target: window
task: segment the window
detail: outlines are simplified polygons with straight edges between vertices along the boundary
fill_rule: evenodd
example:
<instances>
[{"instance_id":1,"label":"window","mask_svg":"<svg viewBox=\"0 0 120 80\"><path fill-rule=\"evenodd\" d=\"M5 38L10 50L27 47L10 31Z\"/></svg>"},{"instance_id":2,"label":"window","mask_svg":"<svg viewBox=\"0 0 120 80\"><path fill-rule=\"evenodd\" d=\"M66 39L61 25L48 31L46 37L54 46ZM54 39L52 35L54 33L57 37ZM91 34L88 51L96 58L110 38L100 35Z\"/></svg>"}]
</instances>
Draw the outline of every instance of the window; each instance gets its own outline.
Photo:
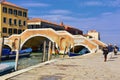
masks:
<instances>
[{"instance_id":1,"label":"window","mask_svg":"<svg viewBox=\"0 0 120 80\"><path fill-rule=\"evenodd\" d=\"M26 26L26 21L23 21L23 25Z\"/></svg>"},{"instance_id":2,"label":"window","mask_svg":"<svg viewBox=\"0 0 120 80\"><path fill-rule=\"evenodd\" d=\"M9 10L9 12L7 13L12 14L13 12L13 11L10 7Z\"/></svg>"},{"instance_id":3,"label":"window","mask_svg":"<svg viewBox=\"0 0 120 80\"><path fill-rule=\"evenodd\" d=\"M3 23L6 23L6 17L3 17Z\"/></svg>"},{"instance_id":4,"label":"window","mask_svg":"<svg viewBox=\"0 0 120 80\"><path fill-rule=\"evenodd\" d=\"M9 21L9 25L12 25L12 19L10 17Z\"/></svg>"},{"instance_id":5,"label":"window","mask_svg":"<svg viewBox=\"0 0 120 80\"><path fill-rule=\"evenodd\" d=\"M22 16L22 11L18 11L18 15L21 16Z\"/></svg>"},{"instance_id":6,"label":"window","mask_svg":"<svg viewBox=\"0 0 120 80\"><path fill-rule=\"evenodd\" d=\"M17 29L14 29L13 32L15 34L17 34Z\"/></svg>"},{"instance_id":7,"label":"window","mask_svg":"<svg viewBox=\"0 0 120 80\"><path fill-rule=\"evenodd\" d=\"M27 13L25 12L23 12L23 17L27 17Z\"/></svg>"},{"instance_id":8,"label":"window","mask_svg":"<svg viewBox=\"0 0 120 80\"><path fill-rule=\"evenodd\" d=\"M17 21L18 20L14 19L14 25L18 26L17 25Z\"/></svg>"},{"instance_id":9,"label":"window","mask_svg":"<svg viewBox=\"0 0 120 80\"><path fill-rule=\"evenodd\" d=\"M21 24L21 20L19 20L19 26L23 26Z\"/></svg>"},{"instance_id":10,"label":"window","mask_svg":"<svg viewBox=\"0 0 120 80\"><path fill-rule=\"evenodd\" d=\"M2 28L2 32L4 33L7 33L7 28Z\"/></svg>"},{"instance_id":11,"label":"window","mask_svg":"<svg viewBox=\"0 0 120 80\"><path fill-rule=\"evenodd\" d=\"M32 29L32 25L28 25L27 27L28 29Z\"/></svg>"},{"instance_id":12,"label":"window","mask_svg":"<svg viewBox=\"0 0 120 80\"><path fill-rule=\"evenodd\" d=\"M17 15L17 10L14 10L14 15Z\"/></svg>"},{"instance_id":13,"label":"window","mask_svg":"<svg viewBox=\"0 0 120 80\"><path fill-rule=\"evenodd\" d=\"M3 7L3 12L6 13L7 13L7 8L5 7Z\"/></svg>"},{"instance_id":14,"label":"window","mask_svg":"<svg viewBox=\"0 0 120 80\"><path fill-rule=\"evenodd\" d=\"M20 28L18 31L18 34L22 33L22 30Z\"/></svg>"},{"instance_id":15,"label":"window","mask_svg":"<svg viewBox=\"0 0 120 80\"><path fill-rule=\"evenodd\" d=\"M9 34L12 34L12 28L9 28L8 31Z\"/></svg>"}]
</instances>

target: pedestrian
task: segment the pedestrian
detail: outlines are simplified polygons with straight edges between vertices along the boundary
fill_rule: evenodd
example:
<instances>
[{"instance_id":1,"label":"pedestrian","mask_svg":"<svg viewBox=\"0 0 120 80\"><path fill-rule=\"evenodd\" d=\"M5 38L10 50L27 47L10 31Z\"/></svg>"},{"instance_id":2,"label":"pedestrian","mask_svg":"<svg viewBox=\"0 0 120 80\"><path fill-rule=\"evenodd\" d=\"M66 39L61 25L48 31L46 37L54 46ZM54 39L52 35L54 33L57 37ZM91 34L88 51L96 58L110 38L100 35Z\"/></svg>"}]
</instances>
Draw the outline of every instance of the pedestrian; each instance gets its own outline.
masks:
<instances>
[{"instance_id":1,"label":"pedestrian","mask_svg":"<svg viewBox=\"0 0 120 80\"><path fill-rule=\"evenodd\" d=\"M114 49L114 55L117 55L118 49L118 48L115 44Z\"/></svg>"},{"instance_id":2,"label":"pedestrian","mask_svg":"<svg viewBox=\"0 0 120 80\"><path fill-rule=\"evenodd\" d=\"M108 44L108 53L110 54L108 54L110 57L111 59L113 54L114 48L114 46L112 44Z\"/></svg>"},{"instance_id":3,"label":"pedestrian","mask_svg":"<svg viewBox=\"0 0 120 80\"><path fill-rule=\"evenodd\" d=\"M108 47L103 47L103 52L104 58L104 62L108 61L107 60L108 51Z\"/></svg>"},{"instance_id":4,"label":"pedestrian","mask_svg":"<svg viewBox=\"0 0 120 80\"><path fill-rule=\"evenodd\" d=\"M108 44L108 52L112 52L113 50L114 49L112 44Z\"/></svg>"}]
</instances>

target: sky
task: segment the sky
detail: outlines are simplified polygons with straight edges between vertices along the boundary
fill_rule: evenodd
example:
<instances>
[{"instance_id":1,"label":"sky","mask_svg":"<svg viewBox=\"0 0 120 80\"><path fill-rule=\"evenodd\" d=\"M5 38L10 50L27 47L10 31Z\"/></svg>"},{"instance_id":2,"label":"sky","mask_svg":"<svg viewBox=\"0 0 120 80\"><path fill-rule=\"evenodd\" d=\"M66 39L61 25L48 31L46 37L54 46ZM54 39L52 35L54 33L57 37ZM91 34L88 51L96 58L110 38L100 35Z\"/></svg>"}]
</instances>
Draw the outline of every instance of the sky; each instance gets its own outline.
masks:
<instances>
[{"instance_id":1,"label":"sky","mask_svg":"<svg viewBox=\"0 0 120 80\"><path fill-rule=\"evenodd\" d=\"M6 1L11 2L17 5L25 8L28 9L28 17L31 18L41 18L47 20L51 22L55 22L59 24L62 22L66 25L68 25L79 29L83 31L85 35L89 30L95 30L99 32L100 33L101 41L102 41L108 44L108 43L115 44L119 44L120 46L120 0L8 0Z\"/></svg>"}]
</instances>

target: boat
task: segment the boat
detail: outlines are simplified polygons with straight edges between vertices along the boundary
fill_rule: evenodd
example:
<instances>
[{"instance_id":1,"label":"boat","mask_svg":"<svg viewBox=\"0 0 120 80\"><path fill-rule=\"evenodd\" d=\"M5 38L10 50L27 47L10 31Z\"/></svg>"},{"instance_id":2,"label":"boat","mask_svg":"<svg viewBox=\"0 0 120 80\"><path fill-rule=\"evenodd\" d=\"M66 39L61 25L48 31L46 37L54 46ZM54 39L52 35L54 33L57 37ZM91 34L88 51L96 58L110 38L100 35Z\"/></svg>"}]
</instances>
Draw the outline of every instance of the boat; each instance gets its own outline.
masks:
<instances>
[{"instance_id":1,"label":"boat","mask_svg":"<svg viewBox=\"0 0 120 80\"><path fill-rule=\"evenodd\" d=\"M78 56L83 55L89 53L89 50L87 48L83 48L82 50L77 53L72 52L68 52L68 56L70 57L74 56Z\"/></svg>"},{"instance_id":2,"label":"boat","mask_svg":"<svg viewBox=\"0 0 120 80\"><path fill-rule=\"evenodd\" d=\"M4 60L15 59L16 55L16 51L10 51L10 49L2 49L2 60ZM20 50L19 53L19 58L25 57L29 57L31 52L32 52L32 49L31 48L27 48L27 49Z\"/></svg>"},{"instance_id":3,"label":"boat","mask_svg":"<svg viewBox=\"0 0 120 80\"><path fill-rule=\"evenodd\" d=\"M70 57L75 56L79 56L81 54L70 52L68 52L68 56Z\"/></svg>"},{"instance_id":4,"label":"boat","mask_svg":"<svg viewBox=\"0 0 120 80\"><path fill-rule=\"evenodd\" d=\"M0 76L1 76L8 73L15 71L15 62L3 62L1 63L0 64Z\"/></svg>"}]
</instances>

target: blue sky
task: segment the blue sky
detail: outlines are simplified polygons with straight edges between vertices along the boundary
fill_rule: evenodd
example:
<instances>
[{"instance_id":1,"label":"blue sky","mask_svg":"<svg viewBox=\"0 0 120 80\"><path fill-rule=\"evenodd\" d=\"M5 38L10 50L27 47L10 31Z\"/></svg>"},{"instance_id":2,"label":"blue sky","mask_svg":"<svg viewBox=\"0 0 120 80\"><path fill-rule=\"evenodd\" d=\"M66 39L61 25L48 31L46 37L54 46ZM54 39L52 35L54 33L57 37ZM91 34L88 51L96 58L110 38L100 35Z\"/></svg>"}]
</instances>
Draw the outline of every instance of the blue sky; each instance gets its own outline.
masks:
<instances>
[{"instance_id":1,"label":"blue sky","mask_svg":"<svg viewBox=\"0 0 120 80\"><path fill-rule=\"evenodd\" d=\"M28 10L28 15L30 18L34 18L35 17L40 18L51 21L51 22L55 22L59 24L62 20L65 25L69 25L80 29L85 33L90 30L95 30L99 32L100 32L101 38L102 41L106 43L119 44L120 44L120 0L6 0L8 1L23 7L27 8L29 11Z\"/></svg>"}]
</instances>

